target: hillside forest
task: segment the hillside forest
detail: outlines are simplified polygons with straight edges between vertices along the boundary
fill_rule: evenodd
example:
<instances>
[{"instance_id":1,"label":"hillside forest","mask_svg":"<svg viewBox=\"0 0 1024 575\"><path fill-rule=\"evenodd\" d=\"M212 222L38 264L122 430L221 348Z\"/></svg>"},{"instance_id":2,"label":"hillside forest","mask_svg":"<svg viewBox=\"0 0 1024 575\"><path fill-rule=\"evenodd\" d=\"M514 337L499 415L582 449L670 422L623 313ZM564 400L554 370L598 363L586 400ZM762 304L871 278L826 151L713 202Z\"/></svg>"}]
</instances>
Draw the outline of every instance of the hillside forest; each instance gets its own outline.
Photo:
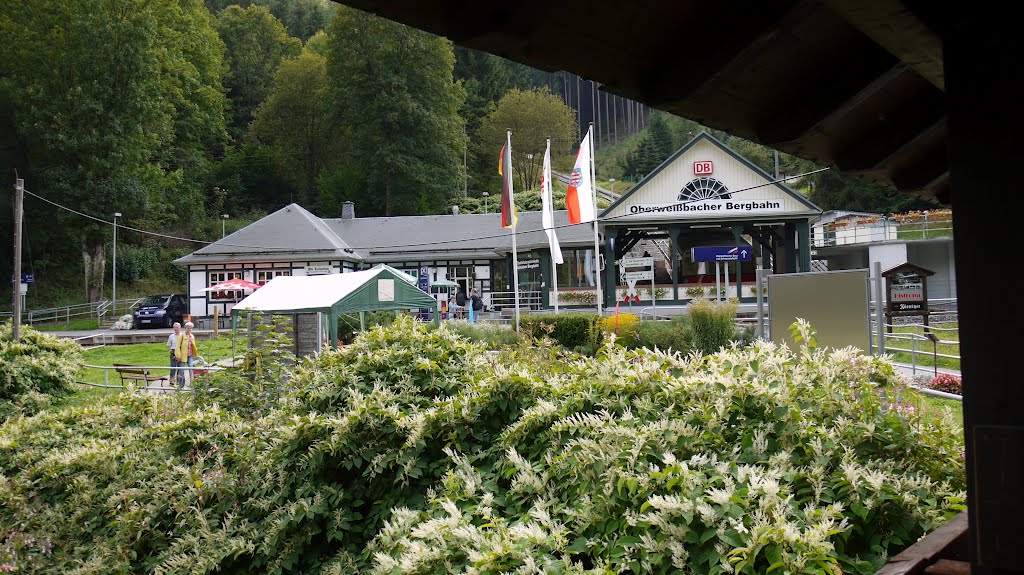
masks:
<instances>
[{"instance_id":1,"label":"hillside forest","mask_svg":"<svg viewBox=\"0 0 1024 575\"><path fill-rule=\"evenodd\" d=\"M34 304L94 301L109 297L113 213L118 212L118 282L184 283L184 272L169 262L294 201L321 217L337 217L344 201L355 202L357 216L406 215L494 210L500 187L495 163L507 129L513 130L513 160L519 209L539 209L539 168L546 138L551 138L554 169L570 169L581 136L579 78L563 73L549 73L455 45L445 39L325 0L81 0L76 2L0 0L0 179L10 191L17 176L26 182L22 272L33 273L40 294ZM618 180L621 193L705 128L692 121L639 107L639 119L617 127L615 139L601 139L596 153L597 181ZM925 207L915 198L828 171L788 182L823 208L891 213ZM769 173L777 169L774 151L715 130L707 130ZM806 174L819 166L783 154L777 158L780 174ZM0 276L13 272L12 249L0 252ZM0 211L12 214L12 193L0 194ZM3 237L13 237L12 217L0 219ZM3 309L10 308L10 285L4 281Z\"/></svg>"}]
</instances>

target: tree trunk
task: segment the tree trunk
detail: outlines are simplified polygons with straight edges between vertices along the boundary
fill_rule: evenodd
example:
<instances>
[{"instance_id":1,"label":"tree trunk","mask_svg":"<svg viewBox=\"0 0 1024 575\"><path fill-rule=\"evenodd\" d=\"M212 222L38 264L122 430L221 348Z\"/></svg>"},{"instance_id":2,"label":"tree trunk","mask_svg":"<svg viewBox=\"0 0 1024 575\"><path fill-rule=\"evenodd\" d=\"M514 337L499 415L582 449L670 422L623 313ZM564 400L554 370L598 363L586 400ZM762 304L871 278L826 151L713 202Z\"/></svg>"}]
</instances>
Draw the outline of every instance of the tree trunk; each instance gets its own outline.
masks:
<instances>
[{"instance_id":1,"label":"tree trunk","mask_svg":"<svg viewBox=\"0 0 1024 575\"><path fill-rule=\"evenodd\" d=\"M389 178L385 186L385 216L389 217L394 215L394 189L393 184Z\"/></svg>"},{"instance_id":2,"label":"tree trunk","mask_svg":"<svg viewBox=\"0 0 1024 575\"><path fill-rule=\"evenodd\" d=\"M105 275L105 250L102 242L90 245L86 238L82 238L82 242L81 247L82 251L86 296L88 302L96 302L101 300L103 296L103 292Z\"/></svg>"}]
</instances>

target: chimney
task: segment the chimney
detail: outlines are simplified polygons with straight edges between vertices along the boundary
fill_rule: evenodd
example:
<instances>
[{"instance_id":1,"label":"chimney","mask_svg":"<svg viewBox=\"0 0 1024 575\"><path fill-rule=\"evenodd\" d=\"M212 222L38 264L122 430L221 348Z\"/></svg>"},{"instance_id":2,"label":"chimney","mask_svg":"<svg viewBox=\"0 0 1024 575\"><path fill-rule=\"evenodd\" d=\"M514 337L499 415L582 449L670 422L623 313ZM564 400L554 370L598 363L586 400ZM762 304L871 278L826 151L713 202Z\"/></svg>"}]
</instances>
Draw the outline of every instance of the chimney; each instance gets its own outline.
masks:
<instances>
[{"instance_id":1,"label":"chimney","mask_svg":"<svg viewBox=\"0 0 1024 575\"><path fill-rule=\"evenodd\" d=\"M350 201L345 201L342 205L342 210L341 219L355 219L354 207L354 203Z\"/></svg>"}]
</instances>

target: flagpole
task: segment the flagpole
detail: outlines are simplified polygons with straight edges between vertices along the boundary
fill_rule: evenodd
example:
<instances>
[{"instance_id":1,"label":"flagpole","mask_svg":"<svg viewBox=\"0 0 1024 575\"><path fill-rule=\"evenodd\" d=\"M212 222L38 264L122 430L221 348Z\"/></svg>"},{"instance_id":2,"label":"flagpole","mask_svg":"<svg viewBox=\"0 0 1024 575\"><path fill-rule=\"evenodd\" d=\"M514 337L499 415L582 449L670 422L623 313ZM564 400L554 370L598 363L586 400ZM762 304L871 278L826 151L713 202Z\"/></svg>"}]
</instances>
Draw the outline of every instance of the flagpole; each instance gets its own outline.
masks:
<instances>
[{"instance_id":1,"label":"flagpole","mask_svg":"<svg viewBox=\"0 0 1024 575\"><path fill-rule=\"evenodd\" d=\"M593 122L590 122L588 130L590 150L590 161L591 183L593 191L594 220L593 223L594 241L595 257L595 268L597 295L597 313L599 317L602 316L602 310L601 265L601 255L598 230L598 209L597 204L595 164L593 140Z\"/></svg>"},{"instance_id":2,"label":"flagpole","mask_svg":"<svg viewBox=\"0 0 1024 575\"><path fill-rule=\"evenodd\" d=\"M515 322L515 330L518 332L520 325L520 297L518 281L518 262L516 232L516 219L514 202L513 183L511 161L509 161L508 171L510 172L504 176L508 179L512 228L512 243L513 265L512 275L514 290L514 302L515 310L514 314ZM511 130L507 130L507 142L509 159L511 157Z\"/></svg>"},{"instance_id":3,"label":"flagpole","mask_svg":"<svg viewBox=\"0 0 1024 575\"><path fill-rule=\"evenodd\" d=\"M559 296L557 278L557 267L555 255L552 252L551 256L552 278L554 293L554 311L557 316L559 313ZM551 224L554 225L553 218L553 196L550 178L550 171L544 174L545 188L542 193L546 194L549 203L548 206L551 212L552 221ZM547 154L550 158L550 138L547 138ZM549 241L549 252L550 250L550 243Z\"/></svg>"}]
</instances>

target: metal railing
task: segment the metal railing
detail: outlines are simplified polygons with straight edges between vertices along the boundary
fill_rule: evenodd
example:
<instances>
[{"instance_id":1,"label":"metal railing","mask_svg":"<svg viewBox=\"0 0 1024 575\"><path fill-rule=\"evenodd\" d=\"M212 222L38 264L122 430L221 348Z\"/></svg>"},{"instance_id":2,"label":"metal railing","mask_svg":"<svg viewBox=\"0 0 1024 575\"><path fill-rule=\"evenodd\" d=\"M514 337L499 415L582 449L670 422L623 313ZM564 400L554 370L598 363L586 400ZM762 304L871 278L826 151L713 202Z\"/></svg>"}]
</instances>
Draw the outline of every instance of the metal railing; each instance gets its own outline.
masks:
<instances>
[{"instance_id":1,"label":"metal railing","mask_svg":"<svg viewBox=\"0 0 1024 575\"><path fill-rule=\"evenodd\" d=\"M542 291L519 291L519 307L520 311L538 311L542 309ZM491 292L490 297L490 309L497 311L514 310L515 306L515 296L514 292Z\"/></svg>"},{"instance_id":2,"label":"metal railing","mask_svg":"<svg viewBox=\"0 0 1024 575\"><path fill-rule=\"evenodd\" d=\"M95 302L30 310L23 311L23 319L27 325L51 323L70 323L71 319L95 318L102 323L107 315L113 312L115 308L112 301L108 300ZM127 298L117 301L117 312L123 314L130 313L142 302L142 298ZM0 317L12 317L12 312L1 312Z\"/></svg>"},{"instance_id":3,"label":"metal railing","mask_svg":"<svg viewBox=\"0 0 1024 575\"><path fill-rule=\"evenodd\" d=\"M167 365L155 366L139 365L115 366L105 366L86 364L85 369L103 370L103 384L84 381L75 381L76 384L90 387L122 390L126 388L116 370L126 368L160 372L167 371L167 375L152 374L151 376L157 385L136 386L135 389L160 392L193 391L188 385L197 377L202 377L213 371L222 371L230 368L206 363L190 366L171 367ZM181 371L186 379L186 385L183 389L170 384L170 373L172 371ZM110 382L114 380L114 385Z\"/></svg>"},{"instance_id":4,"label":"metal railing","mask_svg":"<svg viewBox=\"0 0 1024 575\"><path fill-rule=\"evenodd\" d=\"M949 217L937 220L921 219L912 221L881 218L874 222L859 224L855 222L844 226L832 227L827 223L824 228L824 234L812 232L811 242L813 247L827 247L903 239L922 239L952 236L952 221Z\"/></svg>"}]
</instances>

